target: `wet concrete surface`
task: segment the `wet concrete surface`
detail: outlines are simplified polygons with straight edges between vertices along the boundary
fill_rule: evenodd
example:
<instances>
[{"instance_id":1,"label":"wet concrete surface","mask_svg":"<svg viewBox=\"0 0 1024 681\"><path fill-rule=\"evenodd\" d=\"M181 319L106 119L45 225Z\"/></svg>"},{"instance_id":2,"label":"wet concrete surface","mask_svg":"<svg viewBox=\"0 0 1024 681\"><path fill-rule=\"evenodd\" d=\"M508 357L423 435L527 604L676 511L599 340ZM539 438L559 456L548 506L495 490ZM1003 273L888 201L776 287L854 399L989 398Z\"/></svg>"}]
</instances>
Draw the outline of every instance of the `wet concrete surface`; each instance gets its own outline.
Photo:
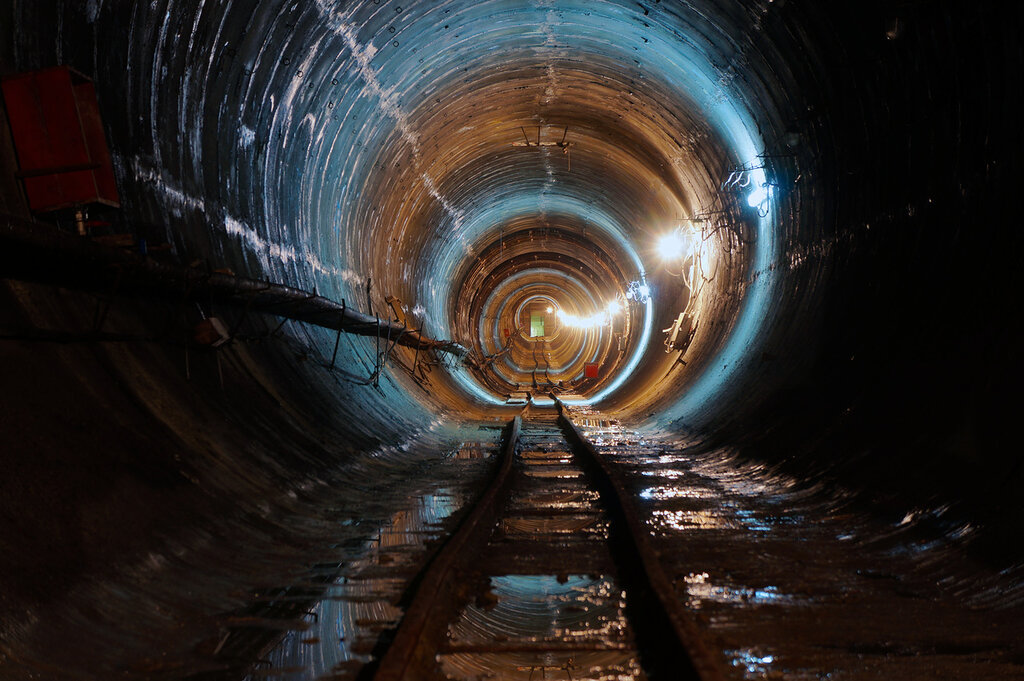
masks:
<instances>
[{"instance_id":1,"label":"wet concrete surface","mask_svg":"<svg viewBox=\"0 0 1024 681\"><path fill-rule=\"evenodd\" d=\"M434 670L417 670L413 677L457 680L559 678L606 680L645 679L626 612L626 592L616 576L615 562L608 544L609 521L600 505L600 495L590 485L551 413L543 420L534 419L524 426L515 458L511 493L486 543L457 572L463 603L454 606ZM364 679L373 676L372 660L380 655L402 615L406 592L427 552L419 539L452 528L437 512L438 499L453 491L448 487L443 494L434 493L408 500L409 510L398 513L376 538L381 548L343 567L341 575L311 610L308 629L288 633L247 679Z\"/></svg>"},{"instance_id":2,"label":"wet concrete surface","mask_svg":"<svg viewBox=\"0 0 1024 681\"><path fill-rule=\"evenodd\" d=\"M805 483L730 454L623 428L599 414L579 412L574 419L631 489L680 602L684 603L732 679L1024 679L1024 596L1020 565L996 569L973 560L968 543L978 529L947 516L949 509L874 509L838 487ZM177 539L135 565L120 566L117 578L83 585L59 604L5 629L0 654L0 679L27 679L360 679L398 621L410 582L489 475L499 439L497 428L470 427L445 450L416 446L370 459L265 506L262 516L226 518ZM626 599L606 544L607 521L553 424L524 430L513 497L486 550L476 557L470 599L448 627L448 642L437 654L442 679L523 678L644 679L625 612Z\"/></svg>"},{"instance_id":3,"label":"wet concrete surface","mask_svg":"<svg viewBox=\"0 0 1024 681\"><path fill-rule=\"evenodd\" d=\"M634 633L626 615L626 593L614 569L608 541L609 522L589 481L552 417L545 422L533 416L524 423L518 449L514 487L502 517L493 532L484 552L488 557L472 580L480 584L471 603L465 606L448 629L448 644L438 657L442 673L448 680L563 678L605 680L645 679L634 641Z\"/></svg>"},{"instance_id":4,"label":"wet concrete surface","mask_svg":"<svg viewBox=\"0 0 1024 681\"><path fill-rule=\"evenodd\" d=\"M496 428L468 426L427 431L397 447L385 446L336 470L309 477L306 483L228 514L151 539L148 554L116 564L109 573L85 578L62 598L5 620L0 635L0 678L5 680L42 679L241 679L252 669L256 678L267 677L268 671L310 669L307 679L369 652L381 627L397 612L388 604L428 542L488 474L490 449L500 436ZM344 632L327 646L327 636L316 629L334 615ZM282 640L296 643L298 658L268 652ZM316 649L331 663L312 668L309 655Z\"/></svg>"},{"instance_id":5,"label":"wet concrete surface","mask_svg":"<svg viewBox=\"0 0 1024 681\"><path fill-rule=\"evenodd\" d=\"M896 679L1024 679L1024 594L1021 565L993 567L974 560L968 542L977 528L947 516L949 508L913 509L893 515L892 508L869 508L847 491L821 483L809 485L759 464L747 462L722 449L712 451L612 425L598 415L582 413L576 417L602 454L613 460L644 513L664 566L671 572L677 596L697 618L710 646L723 652L731 679L867 680Z\"/></svg>"},{"instance_id":6,"label":"wet concrete surface","mask_svg":"<svg viewBox=\"0 0 1024 681\"><path fill-rule=\"evenodd\" d=\"M450 462L431 473L430 480L421 480L422 491L402 499L392 499L400 508L382 522L376 532L365 543L360 554L338 566L331 581L314 602L308 602L307 628L289 632L258 662L246 679L286 679L290 680L359 678L379 650L382 640L395 628L403 613L401 602L411 583L434 549L433 543L451 533L455 513L472 501L478 488L489 474L497 443L489 440L463 442L451 455Z\"/></svg>"}]
</instances>

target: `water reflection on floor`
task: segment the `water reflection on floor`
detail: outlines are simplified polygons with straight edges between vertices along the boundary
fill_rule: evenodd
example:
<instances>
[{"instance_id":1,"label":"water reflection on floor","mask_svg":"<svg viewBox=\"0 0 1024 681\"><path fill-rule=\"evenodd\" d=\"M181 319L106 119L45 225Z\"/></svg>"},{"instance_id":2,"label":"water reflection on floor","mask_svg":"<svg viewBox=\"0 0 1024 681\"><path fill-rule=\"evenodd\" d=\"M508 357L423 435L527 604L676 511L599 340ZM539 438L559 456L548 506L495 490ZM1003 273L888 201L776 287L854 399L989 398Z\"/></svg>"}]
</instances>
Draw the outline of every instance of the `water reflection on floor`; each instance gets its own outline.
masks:
<instances>
[{"instance_id":1,"label":"water reflection on floor","mask_svg":"<svg viewBox=\"0 0 1024 681\"><path fill-rule=\"evenodd\" d=\"M464 465L485 466L496 451L496 443L467 442L449 454L456 468L443 468L430 474L438 481L449 475L448 485L424 491L406 500L404 508L392 514L365 543L358 556L343 565L337 577L310 608L306 619L310 626L305 630L288 632L249 675L247 679L280 679L284 681L303 681L328 677L332 679L354 678L371 659L382 633L394 628L403 612L397 604L428 554L428 543L448 534L451 515L466 503L484 478L482 470L465 470Z\"/></svg>"},{"instance_id":2,"label":"water reflection on floor","mask_svg":"<svg viewBox=\"0 0 1024 681\"><path fill-rule=\"evenodd\" d=\"M481 583L448 628L447 645L439 652L440 672L452 681L571 679L577 681L641 681L645 677L639 665L632 629L626 618L626 596L615 574L608 545L609 521L599 503L599 494L593 489L551 419L525 424L512 480L512 494L485 550L489 557L466 576L471 583Z\"/></svg>"},{"instance_id":3,"label":"water reflection on floor","mask_svg":"<svg viewBox=\"0 0 1024 681\"><path fill-rule=\"evenodd\" d=\"M613 575L604 573L612 564L605 544L609 523L597 506L598 494L585 485L581 472L558 432L543 428L523 435L527 445L518 453L514 489L504 515L496 525L478 575L464 577L476 585L474 594L450 624L444 649L438 651L439 672L450 679L472 681L488 678L517 679L573 679L577 681L630 681L644 679L625 615L625 596ZM417 494L376 531L357 557L348 561L305 616L306 627L288 632L248 678L303 681L315 679L354 679L376 655L381 634L393 628L403 613L396 605L427 554L426 543L451 529L445 521L467 500L469 488L450 485ZM486 464L494 448L491 444L467 443L452 455L455 462ZM466 476L462 482L481 481L480 475ZM503 573L501 568L523 571Z\"/></svg>"},{"instance_id":4,"label":"water reflection on floor","mask_svg":"<svg viewBox=\"0 0 1024 681\"><path fill-rule=\"evenodd\" d=\"M625 626L623 611L625 604L621 592L615 589L613 579L606 576L566 575L504 575L490 578L487 599L469 605L465 614L449 628L449 638L452 645L465 649L475 644L490 644L495 641L524 643L523 634L528 631L528 642L558 642L569 637L589 637L595 640L623 642Z\"/></svg>"},{"instance_id":5,"label":"water reflection on floor","mask_svg":"<svg viewBox=\"0 0 1024 681\"><path fill-rule=\"evenodd\" d=\"M872 680L1024 679L1024 601L1019 568L995 572L973 563L961 546L973 533L972 526L943 520L948 508L912 509L891 518L864 508L843 490L805 484L765 467L744 462L724 451L698 452L663 439L631 432L607 420L594 419L588 435L614 463L633 491L681 600L721 657L726 674L731 679ZM624 628L622 595L595 564L592 572L493 574L479 596L449 628L449 646L438 655L442 671L449 679L642 679ZM394 604L424 546L462 499L450 486L423 493L385 524L360 559L352 562L312 611L307 630L290 632L251 679L350 678L368 660L378 635L401 615ZM523 475L538 486L520 491L516 508L500 523L499 534L509 539L601 536L608 529L591 512L594 494L574 487L578 477L567 460L548 450L553 441L520 454L530 464ZM461 461L487 456L486 448L463 447L455 455ZM573 651L560 650L560 642L574 639ZM554 514L537 515L536 508L552 509ZM600 643L585 651L588 637Z\"/></svg>"},{"instance_id":6,"label":"water reflection on floor","mask_svg":"<svg viewBox=\"0 0 1024 681\"><path fill-rule=\"evenodd\" d=\"M712 646L722 652L727 674L733 679L949 681L967 679L1024 679L1024 565L997 571L974 562L964 547L975 528L947 517L948 507L914 509L896 514L867 506L842 489L806 484L765 466L741 460L726 451L709 451L619 427L615 422L592 418L586 431L633 491L665 565L673 576L677 597L684 602Z\"/></svg>"}]
</instances>

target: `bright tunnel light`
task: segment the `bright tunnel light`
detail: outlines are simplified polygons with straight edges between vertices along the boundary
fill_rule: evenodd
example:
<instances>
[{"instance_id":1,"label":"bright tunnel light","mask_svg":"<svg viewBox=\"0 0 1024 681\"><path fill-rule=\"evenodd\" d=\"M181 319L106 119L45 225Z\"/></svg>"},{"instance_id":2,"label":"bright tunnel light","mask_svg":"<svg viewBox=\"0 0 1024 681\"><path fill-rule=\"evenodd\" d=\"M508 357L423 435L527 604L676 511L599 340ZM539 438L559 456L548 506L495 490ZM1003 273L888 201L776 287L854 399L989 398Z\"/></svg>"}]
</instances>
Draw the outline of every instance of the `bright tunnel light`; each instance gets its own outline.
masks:
<instances>
[{"instance_id":1,"label":"bright tunnel light","mask_svg":"<svg viewBox=\"0 0 1024 681\"><path fill-rule=\"evenodd\" d=\"M646 282L640 281L634 281L630 283L625 295L627 299L636 301L644 304L651 296L651 291L650 287Z\"/></svg>"},{"instance_id":2,"label":"bright tunnel light","mask_svg":"<svg viewBox=\"0 0 1024 681\"><path fill-rule=\"evenodd\" d=\"M680 230L676 229L664 235L659 239L658 246L658 250L660 257L664 260L674 260L683 257L687 249L687 241L683 236Z\"/></svg>"},{"instance_id":3,"label":"bright tunnel light","mask_svg":"<svg viewBox=\"0 0 1024 681\"><path fill-rule=\"evenodd\" d=\"M769 198L769 193L766 185L760 185L753 190L747 197L747 202L750 207L758 208L764 204Z\"/></svg>"},{"instance_id":4,"label":"bright tunnel light","mask_svg":"<svg viewBox=\"0 0 1024 681\"><path fill-rule=\"evenodd\" d=\"M622 312L622 306L617 300L613 300L607 305L605 309L586 317L569 314L560 309L556 310L556 315L561 323L568 327L573 328L585 329L599 327L610 323L614 315Z\"/></svg>"}]
</instances>

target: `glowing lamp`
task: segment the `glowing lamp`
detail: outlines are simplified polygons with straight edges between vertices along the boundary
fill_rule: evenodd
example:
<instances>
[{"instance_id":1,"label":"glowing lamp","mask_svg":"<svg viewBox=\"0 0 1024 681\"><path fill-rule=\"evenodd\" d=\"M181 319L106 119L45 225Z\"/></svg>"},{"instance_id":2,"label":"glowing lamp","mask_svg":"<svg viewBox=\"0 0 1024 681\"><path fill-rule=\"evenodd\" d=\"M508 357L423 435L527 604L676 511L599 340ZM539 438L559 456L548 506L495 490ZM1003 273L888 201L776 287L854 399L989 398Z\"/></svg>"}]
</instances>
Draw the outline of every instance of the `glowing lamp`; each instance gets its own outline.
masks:
<instances>
[{"instance_id":1,"label":"glowing lamp","mask_svg":"<svg viewBox=\"0 0 1024 681\"><path fill-rule=\"evenodd\" d=\"M764 204L769 198L769 193L766 185L762 185L755 188L747 197L747 202L750 207L758 208Z\"/></svg>"},{"instance_id":2,"label":"glowing lamp","mask_svg":"<svg viewBox=\"0 0 1024 681\"><path fill-rule=\"evenodd\" d=\"M665 260L672 260L680 258L683 256L687 246L686 241L679 230L674 230L660 237L658 244L658 249L660 257Z\"/></svg>"},{"instance_id":3,"label":"glowing lamp","mask_svg":"<svg viewBox=\"0 0 1024 681\"><path fill-rule=\"evenodd\" d=\"M633 300L643 303L647 302L651 295L651 291L649 285L641 280L629 282L625 295L626 299Z\"/></svg>"}]
</instances>

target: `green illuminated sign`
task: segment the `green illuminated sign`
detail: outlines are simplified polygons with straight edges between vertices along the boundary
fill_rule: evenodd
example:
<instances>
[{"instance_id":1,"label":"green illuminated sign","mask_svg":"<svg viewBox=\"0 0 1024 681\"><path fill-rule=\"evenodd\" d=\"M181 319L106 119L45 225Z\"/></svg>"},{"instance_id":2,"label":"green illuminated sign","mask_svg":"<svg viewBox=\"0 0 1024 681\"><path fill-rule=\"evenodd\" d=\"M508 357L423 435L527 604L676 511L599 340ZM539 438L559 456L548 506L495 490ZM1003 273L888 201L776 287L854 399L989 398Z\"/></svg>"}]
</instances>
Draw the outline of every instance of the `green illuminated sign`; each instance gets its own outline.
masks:
<instances>
[{"instance_id":1,"label":"green illuminated sign","mask_svg":"<svg viewBox=\"0 0 1024 681\"><path fill-rule=\"evenodd\" d=\"M544 337L544 316L540 314L531 314L530 333L530 337Z\"/></svg>"}]
</instances>

